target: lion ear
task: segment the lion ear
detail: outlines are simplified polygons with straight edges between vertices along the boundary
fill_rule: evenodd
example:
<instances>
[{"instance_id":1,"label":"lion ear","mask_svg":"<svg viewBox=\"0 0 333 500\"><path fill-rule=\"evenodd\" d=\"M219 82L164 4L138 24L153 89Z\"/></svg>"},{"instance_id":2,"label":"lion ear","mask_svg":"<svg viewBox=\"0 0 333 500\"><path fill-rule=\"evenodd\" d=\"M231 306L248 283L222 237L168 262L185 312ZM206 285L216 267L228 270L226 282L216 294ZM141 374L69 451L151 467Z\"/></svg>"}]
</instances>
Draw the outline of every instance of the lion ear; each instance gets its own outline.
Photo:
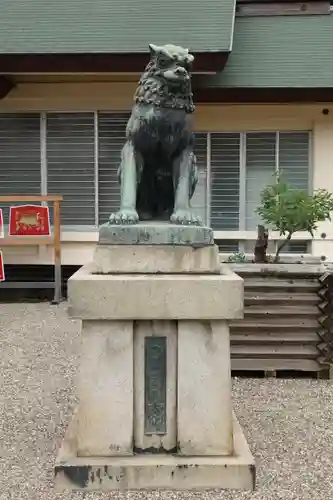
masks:
<instances>
[{"instance_id":1,"label":"lion ear","mask_svg":"<svg viewBox=\"0 0 333 500\"><path fill-rule=\"evenodd\" d=\"M149 44L149 47L151 56L155 56L159 51L160 53L160 47L157 47L159 46L153 44Z\"/></svg>"}]
</instances>

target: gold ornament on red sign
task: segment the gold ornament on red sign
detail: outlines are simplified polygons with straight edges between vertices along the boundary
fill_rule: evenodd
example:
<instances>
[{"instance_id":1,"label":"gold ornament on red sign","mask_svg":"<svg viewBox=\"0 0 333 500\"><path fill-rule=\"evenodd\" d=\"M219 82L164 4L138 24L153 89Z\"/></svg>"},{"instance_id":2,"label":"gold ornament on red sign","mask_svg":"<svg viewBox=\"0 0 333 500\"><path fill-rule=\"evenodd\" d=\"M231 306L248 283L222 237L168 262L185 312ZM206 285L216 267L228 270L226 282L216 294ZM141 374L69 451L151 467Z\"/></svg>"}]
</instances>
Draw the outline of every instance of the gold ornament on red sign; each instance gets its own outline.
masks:
<instances>
[{"instance_id":1,"label":"gold ornament on red sign","mask_svg":"<svg viewBox=\"0 0 333 500\"><path fill-rule=\"evenodd\" d=\"M51 232L50 226L49 209L47 206L33 205L25 205L21 206L14 206L10 207L9 236L50 236Z\"/></svg>"}]
</instances>

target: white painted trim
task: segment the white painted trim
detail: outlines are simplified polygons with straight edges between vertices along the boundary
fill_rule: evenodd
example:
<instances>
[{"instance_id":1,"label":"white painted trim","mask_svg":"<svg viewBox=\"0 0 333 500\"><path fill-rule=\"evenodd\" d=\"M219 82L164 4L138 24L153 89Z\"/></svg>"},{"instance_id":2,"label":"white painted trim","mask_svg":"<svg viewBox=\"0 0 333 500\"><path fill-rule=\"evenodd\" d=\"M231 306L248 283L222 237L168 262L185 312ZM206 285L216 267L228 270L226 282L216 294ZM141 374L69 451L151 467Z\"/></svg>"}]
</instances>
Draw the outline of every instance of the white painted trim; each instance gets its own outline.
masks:
<instances>
[{"instance_id":1,"label":"white painted trim","mask_svg":"<svg viewBox=\"0 0 333 500\"><path fill-rule=\"evenodd\" d=\"M86 231L67 231L62 229L61 234L61 241L64 242L74 242L91 243L98 242L98 234L99 234L97 229L88 232Z\"/></svg>"},{"instance_id":2,"label":"white painted trim","mask_svg":"<svg viewBox=\"0 0 333 500\"><path fill-rule=\"evenodd\" d=\"M257 231L214 231L214 235L215 239L232 240L257 240ZM308 232L299 232L294 234L291 240L314 240ZM284 239L280 236L278 231L269 231L269 239L275 240ZM321 240L321 238L317 238Z\"/></svg>"},{"instance_id":3,"label":"white painted trim","mask_svg":"<svg viewBox=\"0 0 333 500\"><path fill-rule=\"evenodd\" d=\"M246 133L240 133L240 151L239 166L240 170L239 174L239 231L246 231Z\"/></svg>"},{"instance_id":4,"label":"white painted trim","mask_svg":"<svg viewBox=\"0 0 333 500\"><path fill-rule=\"evenodd\" d=\"M98 114L97 110L94 114L94 189L94 195L95 199L94 202L95 220L95 224L97 228L99 225L99 141Z\"/></svg>"},{"instance_id":5,"label":"white painted trim","mask_svg":"<svg viewBox=\"0 0 333 500\"><path fill-rule=\"evenodd\" d=\"M246 231L246 180L247 175L246 160L246 142L247 136L245 132L241 132L240 135L239 165L239 231ZM239 241L239 252L245 252L245 241Z\"/></svg>"},{"instance_id":6,"label":"white painted trim","mask_svg":"<svg viewBox=\"0 0 333 500\"><path fill-rule=\"evenodd\" d=\"M312 194L314 189L314 146L313 148L314 135L312 131L310 131L309 134L309 142L308 167L308 183L309 193Z\"/></svg>"},{"instance_id":7,"label":"white painted trim","mask_svg":"<svg viewBox=\"0 0 333 500\"><path fill-rule=\"evenodd\" d=\"M40 113L40 161L41 183L41 195L47 195L48 188L47 187L47 130L46 113L42 112L44 113ZM47 203L43 201L42 205L47 205Z\"/></svg>"},{"instance_id":8,"label":"white painted trim","mask_svg":"<svg viewBox=\"0 0 333 500\"><path fill-rule=\"evenodd\" d=\"M277 179L280 179L281 174L280 169L280 132L278 131L276 132L275 143L275 174ZM277 252L278 250L278 240L276 240L274 246L274 251Z\"/></svg>"},{"instance_id":9,"label":"white painted trim","mask_svg":"<svg viewBox=\"0 0 333 500\"><path fill-rule=\"evenodd\" d=\"M311 253L285 253L281 252L280 257L282 257L282 256L292 262L289 263L295 263L291 261L293 261L298 259L302 259L303 256L313 257ZM220 262L226 264L235 264L231 262L228 262L229 257L239 252L231 253L233 252L219 252L219 254ZM246 259L250 261L250 262L246 262L246 264L250 264L250 263L253 258L253 253L245 252L244 253ZM274 255L274 252L271 253Z\"/></svg>"},{"instance_id":10,"label":"white painted trim","mask_svg":"<svg viewBox=\"0 0 333 500\"><path fill-rule=\"evenodd\" d=\"M208 227L210 226L211 222L211 188L212 184L211 179L211 134L207 132L207 150L206 155L207 153L206 180L206 223Z\"/></svg>"},{"instance_id":11,"label":"white painted trim","mask_svg":"<svg viewBox=\"0 0 333 500\"><path fill-rule=\"evenodd\" d=\"M47 156L47 115L45 112L41 112L40 115L40 166L41 180L40 191L41 195L48 195L48 179ZM46 254L47 250L45 246L38 246L38 256L41 260L45 259ZM48 202L41 202L41 206L48 206Z\"/></svg>"},{"instance_id":12,"label":"white painted trim","mask_svg":"<svg viewBox=\"0 0 333 500\"><path fill-rule=\"evenodd\" d=\"M278 131L276 132L275 145L275 171L276 175L280 175L280 132Z\"/></svg>"}]
</instances>

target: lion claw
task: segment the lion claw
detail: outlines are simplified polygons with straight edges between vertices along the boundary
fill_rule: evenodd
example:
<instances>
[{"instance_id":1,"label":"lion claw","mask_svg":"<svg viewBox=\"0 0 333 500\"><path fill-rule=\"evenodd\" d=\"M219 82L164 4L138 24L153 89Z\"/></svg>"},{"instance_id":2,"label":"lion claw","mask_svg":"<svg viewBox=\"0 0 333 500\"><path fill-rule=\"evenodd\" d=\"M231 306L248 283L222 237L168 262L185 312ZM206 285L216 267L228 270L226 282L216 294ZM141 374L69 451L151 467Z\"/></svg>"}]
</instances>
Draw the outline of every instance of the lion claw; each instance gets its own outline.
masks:
<instances>
[{"instance_id":1,"label":"lion claw","mask_svg":"<svg viewBox=\"0 0 333 500\"><path fill-rule=\"evenodd\" d=\"M202 222L200 218L190 210L176 210L171 216L170 221L175 224L182 225L190 225L201 226Z\"/></svg>"},{"instance_id":2,"label":"lion claw","mask_svg":"<svg viewBox=\"0 0 333 500\"><path fill-rule=\"evenodd\" d=\"M121 210L115 213L112 213L109 218L109 222L110 224L123 225L133 225L138 223L139 219L138 212L137 214L136 210L131 210L127 209L125 210Z\"/></svg>"}]
</instances>

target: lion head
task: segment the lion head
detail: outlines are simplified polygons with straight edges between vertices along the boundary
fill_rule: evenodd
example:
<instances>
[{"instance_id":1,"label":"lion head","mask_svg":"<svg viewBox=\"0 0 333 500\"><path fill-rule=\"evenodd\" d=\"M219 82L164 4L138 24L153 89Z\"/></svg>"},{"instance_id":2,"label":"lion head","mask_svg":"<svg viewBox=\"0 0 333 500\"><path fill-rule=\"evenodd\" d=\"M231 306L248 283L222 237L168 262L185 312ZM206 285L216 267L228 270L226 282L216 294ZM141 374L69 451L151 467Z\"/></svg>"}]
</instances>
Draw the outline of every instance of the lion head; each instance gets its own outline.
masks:
<instances>
[{"instance_id":1,"label":"lion head","mask_svg":"<svg viewBox=\"0 0 333 500\"><path fill-rule=\"evenodd\" d=\"M150 61L141 77L137 91L135 95L135 101L139 104L153 104L157 106L180 109L184 109L187 113L192 113L194 110L191 87L191 67L194 60L194 55L190 54L188 49L173 45L156 46L150 43Z\"/></svg>"},{"instance_id":2,"label":"lion head","mask_svg":"<svg viewBox=\"0 0 333 500\"><path fill-rule=\"evenodd\" d=\"M149 46L151 53L151 59L156 65L155 76L163 78L168 82L175 85L190 80L190 72L191 66L194 60L194 56L190 54L188 49L173 45L157 46L151 43Z\"/></svg>"}]
</instances>

